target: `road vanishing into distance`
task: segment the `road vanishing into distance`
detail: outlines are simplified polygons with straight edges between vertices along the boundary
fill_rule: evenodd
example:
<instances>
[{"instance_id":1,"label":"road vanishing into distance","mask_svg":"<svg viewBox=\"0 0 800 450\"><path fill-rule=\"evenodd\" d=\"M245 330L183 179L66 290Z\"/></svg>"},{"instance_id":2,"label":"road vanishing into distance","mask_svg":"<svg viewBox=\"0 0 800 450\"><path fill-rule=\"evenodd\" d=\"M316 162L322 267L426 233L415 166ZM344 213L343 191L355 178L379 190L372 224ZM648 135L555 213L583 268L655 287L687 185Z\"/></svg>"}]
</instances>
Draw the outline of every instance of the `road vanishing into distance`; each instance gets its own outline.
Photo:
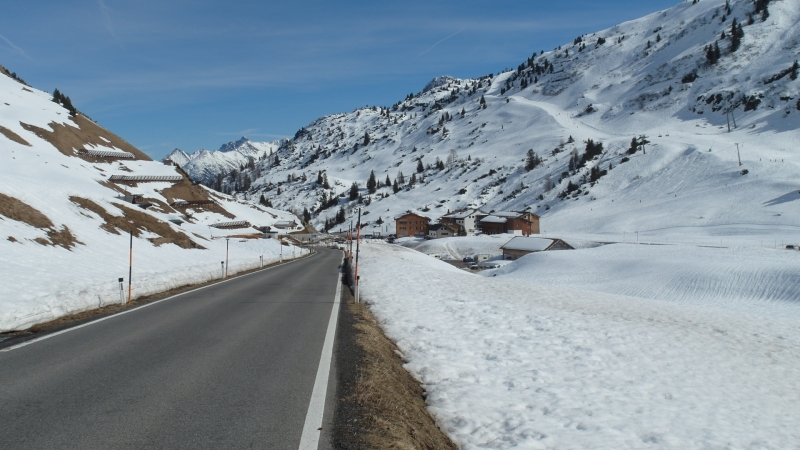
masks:
<instances>
[{"instance_id":1,"label":"road vanishing into distance","mask_svg":"<svg viewBox=\"0 0 800 450\"><path fill-rule=\"evenodd\" d=\"M10 347L0 350L0 449L62 449L225 448L298 449L333 308L338 280L342 252L322 249L316 255L197 290L16 348Z\"/></svg>"}]
</instances>

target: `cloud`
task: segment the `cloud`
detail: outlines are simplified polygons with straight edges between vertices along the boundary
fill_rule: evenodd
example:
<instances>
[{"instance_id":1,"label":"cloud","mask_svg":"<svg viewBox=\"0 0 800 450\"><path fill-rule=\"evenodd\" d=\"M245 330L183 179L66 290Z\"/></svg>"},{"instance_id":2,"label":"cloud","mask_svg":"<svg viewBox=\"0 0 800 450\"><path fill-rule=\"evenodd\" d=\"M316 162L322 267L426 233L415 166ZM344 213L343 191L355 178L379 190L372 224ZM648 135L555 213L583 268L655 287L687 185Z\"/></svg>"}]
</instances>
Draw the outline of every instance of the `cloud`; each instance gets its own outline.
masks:
<instances>
[{"instance_id":1,"label":"cloud","mask_svg":"<svg viewBox=\"0 0 800 450\"><path fill-rule=\"evenodd\" d=\"M29 58L28 56L23 49L14 44L14 43L7 38L1 34L0 35L0 39L1 39L6 42L6 44L14 50L18 52L23 56L27 58Z\"/></svg>"}]
</instances>

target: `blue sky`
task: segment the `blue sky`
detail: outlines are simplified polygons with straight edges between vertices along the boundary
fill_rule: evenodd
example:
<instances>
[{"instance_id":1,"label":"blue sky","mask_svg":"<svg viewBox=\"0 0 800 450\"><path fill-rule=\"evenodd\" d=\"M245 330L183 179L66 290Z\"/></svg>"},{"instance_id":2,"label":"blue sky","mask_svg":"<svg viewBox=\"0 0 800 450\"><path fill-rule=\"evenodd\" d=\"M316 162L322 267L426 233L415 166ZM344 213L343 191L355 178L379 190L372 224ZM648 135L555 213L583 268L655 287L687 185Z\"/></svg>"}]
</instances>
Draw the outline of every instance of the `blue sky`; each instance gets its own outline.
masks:
<instances>
[{"instance_id":1,"label":"blue sky","mask_svg":"<svg viewBox=\"0 0 800 450\"><path fill-rule=\"evenodd\" d=\"M245 134L251 139L269 141L293 135L296 130L321 116L369 105L390 106L412 92L417 93L434 76L477 77L517 66L534 52L552 49L577 37L675 5L679 0L450 1L441 0L381 2L369 1L283 1L138 0L134 2L113 0L32 0L6 3L0 16L0 63L35 87L51 92L56 87L71 97L75 107L157 159L177 147L190 151L202 148L214 149Z\"/></svg>"}]
</instances>

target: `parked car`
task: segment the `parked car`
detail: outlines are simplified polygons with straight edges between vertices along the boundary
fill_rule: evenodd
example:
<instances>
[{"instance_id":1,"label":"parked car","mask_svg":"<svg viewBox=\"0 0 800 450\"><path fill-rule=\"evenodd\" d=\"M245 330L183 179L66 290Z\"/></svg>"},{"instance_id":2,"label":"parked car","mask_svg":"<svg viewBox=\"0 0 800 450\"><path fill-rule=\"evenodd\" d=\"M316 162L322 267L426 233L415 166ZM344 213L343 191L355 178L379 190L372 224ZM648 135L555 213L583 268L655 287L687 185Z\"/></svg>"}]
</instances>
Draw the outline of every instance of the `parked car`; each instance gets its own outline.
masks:
<instances>
[{"instance_id":1,"label":"parked car","mask_svg":"<svg viewBox=\"0 0 800 450\"><path fill-rule=\"evenodd\" d=\"M480 270L480 268L477 264L473 264L469 266L470 271L471 270Z\"/></svg>"},{"instance_id":2,"label":"parked car","mask_svg":"<svg viewBox=\"0 0 800 450\"><path fill-rule=\"evenodd\" d=\"M471 257L466 257L462 259L462 262L469 263L475 262L473 261L475 260Z\"/></svg>"}]
</instances>

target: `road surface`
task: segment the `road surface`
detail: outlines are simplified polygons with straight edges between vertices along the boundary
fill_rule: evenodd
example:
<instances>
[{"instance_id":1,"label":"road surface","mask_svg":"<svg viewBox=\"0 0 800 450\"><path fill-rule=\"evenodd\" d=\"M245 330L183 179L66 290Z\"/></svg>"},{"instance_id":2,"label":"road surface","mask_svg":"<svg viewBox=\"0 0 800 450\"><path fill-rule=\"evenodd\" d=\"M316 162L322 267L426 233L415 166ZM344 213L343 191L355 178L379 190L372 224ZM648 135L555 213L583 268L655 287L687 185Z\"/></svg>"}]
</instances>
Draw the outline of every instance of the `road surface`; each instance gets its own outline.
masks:
<instances>
[{"instance_id":1,"label":"road surface","mask_svg":"<svg viewBox=\"0 0 800 450\"><path fill-rule=\"evenodd\" d=\"M322 249L317 255L201 289L15 349L0 352L0 447L9 449L182 448L229 448L298 449L335 297L341 252Z\"/></svg>"}]
</instances>

